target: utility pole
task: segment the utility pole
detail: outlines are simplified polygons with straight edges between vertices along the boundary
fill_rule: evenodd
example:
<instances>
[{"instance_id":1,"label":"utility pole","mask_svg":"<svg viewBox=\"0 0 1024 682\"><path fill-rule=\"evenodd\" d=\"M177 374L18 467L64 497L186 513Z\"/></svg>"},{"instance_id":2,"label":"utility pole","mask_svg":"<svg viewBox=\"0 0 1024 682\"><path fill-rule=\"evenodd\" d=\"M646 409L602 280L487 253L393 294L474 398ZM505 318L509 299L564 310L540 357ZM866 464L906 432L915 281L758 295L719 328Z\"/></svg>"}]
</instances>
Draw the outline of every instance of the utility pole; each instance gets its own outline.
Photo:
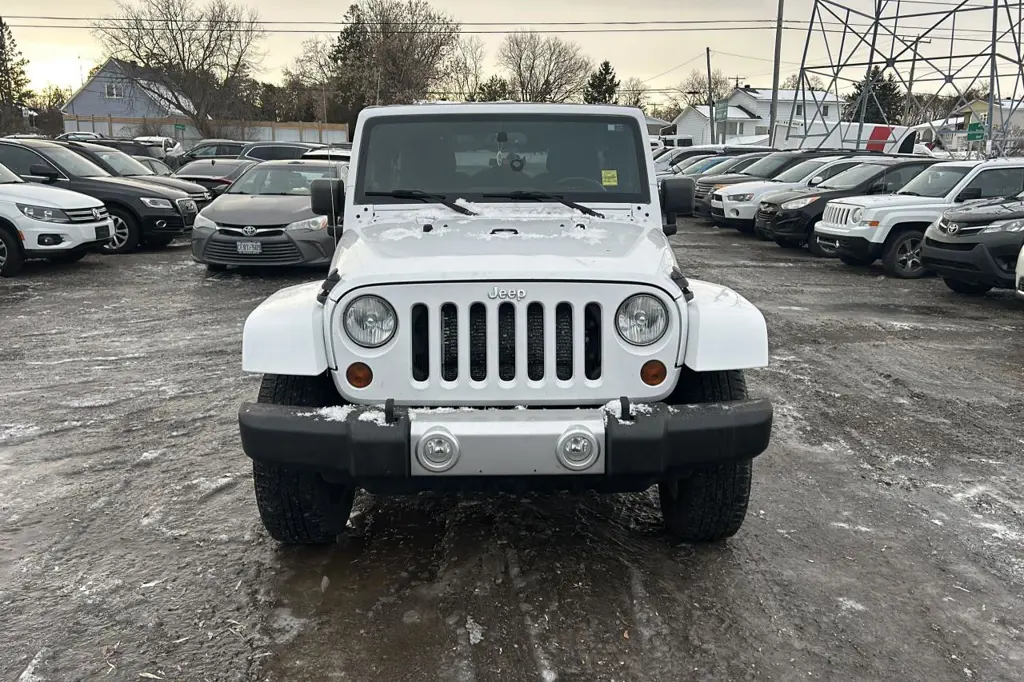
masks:
<instances>
[{"instance_id":1,"label":"utility pole","mask_svg":"<svg viewBox=\"0 0 1024 682\"><path fill-rule=\"evenodd\" d=\"M919 57L919 46L921 42L930 43L931 39L922 39L922 35L918 35L913 43L913 57L910 70L907 88L903 118L901 122L904 125L909 125L909 119L911 111L912 99L912 89L914 82L914 78L916 63Z\"/></svg>"},{"instance_id":2,"label":"utility pole","mask_svg":"<svg viewBox=\"0 0 1024 682\"><path fill-rule=\"evenodd\" d=\"M769 125L769 145L774 145L778 103L778 93L780 82L781 54L782 42L782 27L784 12L784 0L778 0L778 11L775 42L772 96L770 108Z\"/></svg>"},{"instance_id":3,"label":"utility pole","mask_svg":"<svg viewBox=\"0 0 1024 682\"><path fill-rule=\"evenodd\" d=\"M713 143L717 143L715 115L715 105L713 89L711 62L711 50L709 46L706 48L707 68L708 90L709 118L711 136Z\"/></svg>"},{"instance_id":4,"label":"utility pole","mask_svg":"<svg viewBox=\"0 0 1024 682\"><path fill-rule=\"evenodd\" d=\"M995 147L993 135L994 113L994 108L997 85L997 41L999 0L993 0L993 8L990 59L990 73L987 129L988 149L989 154L995 153Z\"/></svg>"},{"instance_id":5,"label":"utility pole","mask_svg":"<svg viewBox=\"0 0 1024 682\"><path fill-rule=\"evenodd\" d=\"M738 89L740 88L740 80L742 79L746 80L744 79L747 77L735 76L735 88Z\"/></svg>"}]
</instances>

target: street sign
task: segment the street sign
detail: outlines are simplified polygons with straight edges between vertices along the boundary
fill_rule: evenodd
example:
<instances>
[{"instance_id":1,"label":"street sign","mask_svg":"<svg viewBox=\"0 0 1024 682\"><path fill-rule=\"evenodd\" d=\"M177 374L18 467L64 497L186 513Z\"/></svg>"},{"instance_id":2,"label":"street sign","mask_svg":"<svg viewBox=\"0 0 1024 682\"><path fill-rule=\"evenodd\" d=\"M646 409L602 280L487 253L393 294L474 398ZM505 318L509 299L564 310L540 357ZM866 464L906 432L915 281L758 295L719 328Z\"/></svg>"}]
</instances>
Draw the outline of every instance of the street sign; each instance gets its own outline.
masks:
<instances>
[{"instance_id":1,"label":"street sign","mask_svg":"<svg viewBox=\"0 0 1024 682\"><path fill-rule=\"evenodd\" d=\"M969 123L967 130L967 141L982 141L985 137L984 125L980 122Z\"/></svg>"},{"instance_id":2,"label":"street sign","mask_svg":"<svg viewBox=\"0 0 1024 682\"><path fill-rule=\"evenodd\" d=\"M174 129L177 131L183 131L186 129L186 125L178 123L174 125Z\"/></svg>"},{"instance_id":3,"label":"street sign","mask_svg":"<svg viewBox=\"0 0 1024 682\"><path fill-rule=\"evenodd\" d=\"M726 121L728 118L728 112L729 106L728 100L715 102L714 113L714 118L716 122L721 121Z\"/></svg>"}]
</instances>

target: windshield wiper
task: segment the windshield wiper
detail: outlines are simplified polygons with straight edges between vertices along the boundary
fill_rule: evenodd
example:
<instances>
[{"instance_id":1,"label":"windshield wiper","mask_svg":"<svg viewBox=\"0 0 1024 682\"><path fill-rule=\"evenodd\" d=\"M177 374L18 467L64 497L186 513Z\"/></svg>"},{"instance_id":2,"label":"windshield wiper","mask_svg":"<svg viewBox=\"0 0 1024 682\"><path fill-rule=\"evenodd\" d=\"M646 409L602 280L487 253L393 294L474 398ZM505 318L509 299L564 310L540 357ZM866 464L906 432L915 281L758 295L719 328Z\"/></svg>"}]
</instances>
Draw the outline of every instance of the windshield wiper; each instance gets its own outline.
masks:
<instances>
[{"instance_id":1,"label":"windshield wiper","mask_svg":"<svg viewBox=\"0 0 1024 682\"><path fill-rule=\"evenodd\" d=\"M910 191L902 191L897 193L903 195L908 196L922 196L921 194L916 192Z\"/></svg>"},{"instance_id":2,"label":"windshield wiper","mask_svg":"<svg viewBox=\"0 0 1024 682\"><path fill-rule=\"evenodd\" d=\"M566 199L562 196L535 191L514 191L506 193L483 194L483 198L505 198L516 200L557 201L568 207L590 216L601 218L605 218L604 214L598 212L590 208Z\"/></svg>"},{"instance_id":3,"label":"windshield wiper","mask_svg":"<svg viewBox=\"0 0 1024 682\"><path fill-rule=\"evenodd\" d=\"M428 202L437 202L463 215L478 215L476 213L467 208L447 199L444 195L425 192L413 189L398 189L389 191L370 191L364 192L365 196L372 197L389 197L401 199L413 199Z\"/></svg>"}]
</instances>

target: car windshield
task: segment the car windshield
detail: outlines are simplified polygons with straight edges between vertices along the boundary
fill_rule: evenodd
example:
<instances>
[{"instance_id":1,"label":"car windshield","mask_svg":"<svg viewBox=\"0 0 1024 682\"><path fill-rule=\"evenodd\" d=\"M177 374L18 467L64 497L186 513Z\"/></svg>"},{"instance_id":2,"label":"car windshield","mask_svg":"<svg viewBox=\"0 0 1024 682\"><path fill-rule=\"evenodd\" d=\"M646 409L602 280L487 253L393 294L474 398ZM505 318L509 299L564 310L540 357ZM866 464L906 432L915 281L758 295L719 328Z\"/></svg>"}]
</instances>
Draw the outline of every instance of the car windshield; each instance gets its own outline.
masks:
<instances>
[{"instance_id":1,"label":"car windshield","mask_svg":"<svg viewBox=\"0 0 1024 682\"><path fill-rule=\"evenodd\" d=\"M54 146L43 149L38 149L46 158L60 167L71 176L84 177L109 177L110 173L77 153L65 147Z\"/></svg>"},{"instance_id":2,"label":"car windshield","mask_svg":"<svg viewBox=\"0 0 1024 682\"><path fill-rule=\"evenodd\" d=\"M0 184L6 184L23 182L20 177L1 164L0 165Z\"/></svg>"},{"instance_id":3,"label":"car windshield","mask_svg":"<svg viewBox=\"0 0 1024 682\"><path fill-rule=\"evenodd\" d=\"M316 179L338 177L337 168L329 164L317 165L298 164L283 166L266 166L257 164L244 173L227 191L228 194L261 195L310 195L310 183Z\"/></svg>"},{"instance_id":4,"label":"car windshield","mask_svg":"<svg viewBox=\"0 0 1024 682\"><path fill-rule=\"evenodd\" d=\"M656 172L667 172L676 161L685 155L682 150L668 149L667 152L657 157L655 161L655 168ZM693 158L705 158L705 155L692 157Z\"/></svg>"},{"instance_id":5,"label":"car windshield","mask_svg":"<svg viewBox=\"0 0 1024 682\"><path fill-rule=\"evenodd\" d=\"M226 177L237 171L240 164L232 163L229 161L219 161L213 164L209 161L202 160L189 163L176 170L175 175L182 176L211 177Z\"/></svg>"},{"instance_id":6,"label":"car windshield","mask_svg":"<svg viewBox=\"0 0 1024 682\"><path fill-rule=\"evenodd\" d=\"M362 132L355 198L356 203L410 203L423 200L408 197L408 190L432 193L453 200L493 202L524 201L552 201L642 203L650 201L646 162L646 136L633 116L536 113L519 114L477 113L456 115L384 116L369 119Z\"/></svg>"},{"instance_id":7,"label":"car windshield","mask_svg":"<svg viewBox=\"0 0 1024 682\"><path fill-rule=\"evenodd\" d=\"M730 157L720 156L722 157L713 157L704 159L694 164L692 164L683 172L687 174L702 173L720 168L724 168L726 162L730 160Z\"/></svg>"},{"instance_id":8,"label":"car windshield","mask_svg":"<svg viewBox=\"0 0 1024 682\"><path fill-rule=\"evenodd\" d=\"M773 178L791 162L793 157L786 154L771 154L756 162L743 171L743 174L761 178Z\"/></svg>"},{"instance_id":9,"label":"car windshield","mask_svg":"<svg viewBox=\"0 0 1024 682\"><path fill-rule=\"evenodd\" d=\"M119 175L124 176L143 176L154 175L153 171L121 151L113 150L95 151L95 155L98 157Z\"/></svg>"},{"instance_id":10,"label":"car windshield","mask_svg":"<svg viewBox=\"0 0 1024 682\"><path fill-rule=\"evenodd\" d=\"M866 163L854 167L840 173L818 185L818 189L851 189L860 185L870 180L877 175L885 170L888 166L879 164Z\"/></svg>"},{"instance_id":11,"label":"car windshield","mask_svg":"<svg viewBox=\"0 0 1024 682\"><path fill-rule=\"evenodd\" d=\"M671 166L672 172L681 173L686 173L696 168L712 156L707 155L699 155L681 159L678 164L679 165Z\"/></svg>"},{"instance_id":12,"label":"car windshield","mask_svg":"<svg viewBox=\"0 0 1024 682\"><path fill-rule=\"evenodd\" d=\"M970 167L962 166L941 167L933 166L919 174L906 184L897 194L937 198L945 195L956 186L971 169Z\"/></svg>"},{"instance_id":13,"label":"car windshield","mask_svg":"<svg viewBox=\"0 0 1024 682\"><path fill-rule=\"evenodd\" d=\"M800 182L825 165L826 161L822 160L815 159L802 162L781 173L774 178L775 181L787 183L793 183Z\"/></svg>"}]
</instances>

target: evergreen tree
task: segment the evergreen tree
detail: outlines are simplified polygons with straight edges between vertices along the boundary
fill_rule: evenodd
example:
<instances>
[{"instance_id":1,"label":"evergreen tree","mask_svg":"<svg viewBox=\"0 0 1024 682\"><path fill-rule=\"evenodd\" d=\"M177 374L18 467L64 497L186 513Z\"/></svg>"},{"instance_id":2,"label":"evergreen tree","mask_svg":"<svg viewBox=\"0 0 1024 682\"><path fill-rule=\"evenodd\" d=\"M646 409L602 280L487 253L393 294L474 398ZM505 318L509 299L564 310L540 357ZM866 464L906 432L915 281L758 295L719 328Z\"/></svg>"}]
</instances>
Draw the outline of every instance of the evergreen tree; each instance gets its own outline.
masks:
<instances>
[{"instance_id":1,"label":"evergreen tree","mask_svg":"<svg viewBox=\"0 0 1024 682\"><path fill-rule=\"evenodd\" d=\"M492 102L513 100L514 98L510 84L507 80L499 76L495 75L480 85L476 94L472 99L479 102Z\"/></svg>"},{"instance_id":2,"label":"evergreen tree","mask_svg":"<svg viewBox=\"0 0 1024 682\"><path fill-rule=\"evenodd\" d=\"M876 65L871 71L871 85L867 95L867 106L864 121L868 123L897 124L901 121L905 96L891 71L884 77L882 68ZM860 120L860 112L863 105L860 101L861 93L865 91L869 80L854 84L852 92L846 97L847 102L846 113L848 120L856 122Z\"/></svg>"},{"instance_id":3,"label":"evergreen tree","mask_svg":"<svg viewBox=\"0 0 1024 682\"><path fill-rule=\"evenodd\" d=\"M600 65L597 70L593 72L588 81L583 95L585 103L592 104L616 104L616 96L620 82L616 79L614 70L609 61L605 60Z\"/></svg>"},{"instance_id":4,"label":"evergreen tree","mask_svg":"<svg viewBox=\"0 0 1024 682\"><path fill-rule=\"evenodd\" d=\"M9 26L0 17L0 104L7 106L12 106L16 103L23 103L31 97L31 93L28 89L28 78L25 72L27 60L23 58L17 46Z\"/></svg>"}]
</instances>

